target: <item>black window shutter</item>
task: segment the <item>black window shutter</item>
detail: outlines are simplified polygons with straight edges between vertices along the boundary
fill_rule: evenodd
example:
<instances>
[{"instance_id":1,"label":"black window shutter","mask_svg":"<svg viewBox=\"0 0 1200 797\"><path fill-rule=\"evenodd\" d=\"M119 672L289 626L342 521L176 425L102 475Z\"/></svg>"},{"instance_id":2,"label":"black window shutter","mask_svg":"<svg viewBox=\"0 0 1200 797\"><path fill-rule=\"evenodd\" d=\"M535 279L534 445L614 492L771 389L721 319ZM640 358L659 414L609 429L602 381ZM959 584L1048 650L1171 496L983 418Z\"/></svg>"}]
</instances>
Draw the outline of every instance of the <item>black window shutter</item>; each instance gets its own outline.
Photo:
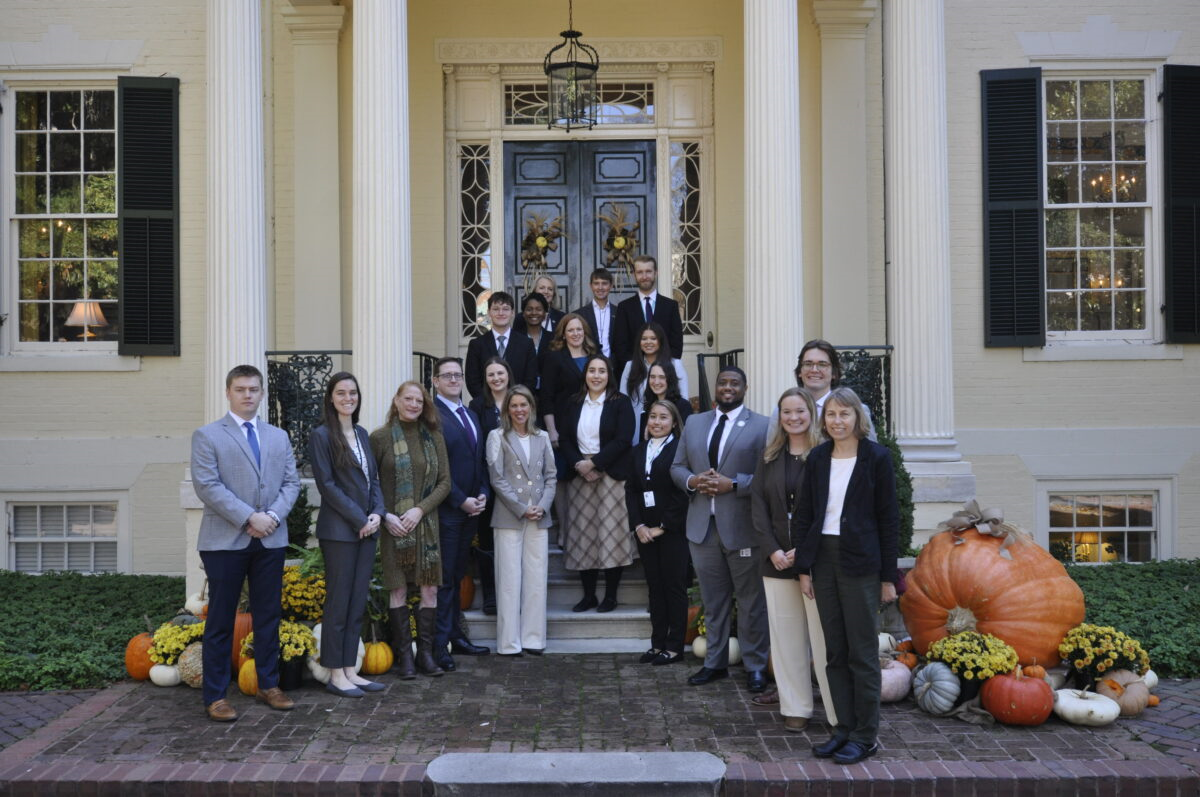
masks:
<instances>
[{"instance_id":1,"label":"black window shutter","mask_svg":"<svg viewBox=\"0 0 1200 797\"><path fill-rule=\"evenodd\" d=\"M1164 154L1165 298L1166 337L1170 343L1200 343L1200 148L1196 143L1196 134L1200 127L1200 66L1166 65L1163 69L1164 86L1162 102L1164 135Z\"/></svg>"},{"instance_id":2,"label":"black window shutter","mask_svg":"<svg viewBox=\"0 0 1200 797\"><path fill-rule=\"evenodd\" d=\"M119 233L120 338L117 351L122 355L173 356L180 355L179 245L178 241L179 171L178 78L119 77L118 82L118 132L119 144L117 166Z\"/></svg>"},{"instance_id":3,"label":"black window shutter","mask_svg":"<svg viewBox=\"0 0 1200 797\"><path fill-rule=\"evenodd\" d=\"M1045 345L1043 219L1042 192L1043 170L1041 139L1041 69L1035 68L981 71L982 115L985 341L987 347L1041 346Z\"/></svg>"}]
</instances>

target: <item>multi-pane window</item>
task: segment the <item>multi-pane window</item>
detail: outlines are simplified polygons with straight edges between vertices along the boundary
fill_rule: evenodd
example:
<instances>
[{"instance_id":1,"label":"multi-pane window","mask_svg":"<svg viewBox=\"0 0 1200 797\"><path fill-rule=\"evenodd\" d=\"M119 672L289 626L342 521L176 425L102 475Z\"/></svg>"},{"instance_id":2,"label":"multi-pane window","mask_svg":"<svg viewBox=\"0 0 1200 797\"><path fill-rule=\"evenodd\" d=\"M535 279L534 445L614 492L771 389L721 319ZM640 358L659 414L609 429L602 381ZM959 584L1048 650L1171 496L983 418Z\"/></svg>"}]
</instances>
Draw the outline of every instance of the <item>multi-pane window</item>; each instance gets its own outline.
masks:
<instances>
[{"instance_id":1,"label":"multi-pane window","mask_svg":"<svg viewBox=\"0 0 1200 797\"><path fill-rule=\"evenodd\" d=\"M118 228L116 198L116 92L112 90L58 90L16 91L14 166L14 231L17 242L17 324L19 341L85 344L118 339Z\"/></svg>"},{"instance_id":2,"label":"multi-pane window","mask_svg":"<svg viewBox=\"0 0 1200 797\"><path fill-rule=\"evenodd\" d=\"M11 526L9 536L10 553L9 560L11 569L22 572L70 571L85 572L116 571L118 567L117 503L60 504L10 504Z\"/></svg>"},{"instance_id":3,"label":"multi-pane window","mask_svg":"<svg viewBox=\"0 0 1200 797\"><path fill-rule=\"evenodd\" d=\"M1149 306L1147 270L1147 246L1151 208L1147 183L1147 85L1143 79L1049 79L1045 81L1045 222L1046 332L1066 337L1145 336Z\"/></svg>"},{"instance_id":4,"label":"multi-pane window","mask_svg":"<svg viewBox=\"0 0 1200 797\"><path fill-rule=\"evenodd\" d=\"M1125 492L1055 492L1049 494L1049 550L1058 560L1069 563L1144 562L1155 560L1160 516L1157 491Z\"/></svg>"},{"instance_id":5,"label":"multi-pane window","mask_svg":"<svg viewBox=\"0 0 1200 797\"><path fill-rule=\"evenodd\" d=\"M655 123L654 83L643 81L602 81L597 86L596 125L648 125ZM547 84L543 83L508 84L504 88L504 117L506 125L545 125L547 121Z\"/></svg>"}]
</instances>

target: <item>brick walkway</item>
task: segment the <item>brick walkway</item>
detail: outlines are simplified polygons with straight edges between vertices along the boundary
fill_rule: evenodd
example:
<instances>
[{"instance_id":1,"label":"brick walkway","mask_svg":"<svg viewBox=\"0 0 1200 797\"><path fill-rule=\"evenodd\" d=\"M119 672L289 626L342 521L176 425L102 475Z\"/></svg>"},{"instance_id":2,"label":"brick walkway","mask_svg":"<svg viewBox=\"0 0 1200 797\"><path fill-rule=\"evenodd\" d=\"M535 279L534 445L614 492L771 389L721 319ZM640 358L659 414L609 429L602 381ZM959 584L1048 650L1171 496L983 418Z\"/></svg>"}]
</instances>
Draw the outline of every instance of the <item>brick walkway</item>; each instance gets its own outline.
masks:
<instances>
[{"instance_id":1,"label":"brick walkway","mask_svg":"<svg viewBox=\"0 0 1200 797\"><path fill-rule=\"evenodd\" d=\"M819 793L874 794L975 793L1116 793L1198 794L1200 784L1200 681L1167 681L1157 690L1164 702L1141 717L1095 730L1069 726L1053 718L1041 728L983 727L924 715L909 701L884 707L879 755L865 766L842 768L812 759L809 746L826 736L820 721L806 734L785 734L776 712L750 705L740 667L731 679L695 689L683 683L693 666L652 667L635 664L630 655L594 654L501 659L495 656L460 660L460 671L442 678L400 682L387 674L388 692L359 700L337 699L310 684L296 694L300 706L291 713L272 712L237 693L231 699L244 716L231 726L206 721L195 690L123 682L103 692L0 696L1 729L24 728L65 709L61 716L0 752L0 794L10 785L14 794L105 793L126 782L190 785L186 793L229 793L230 784L274 782L274 793L421 793L425 764L445 752L608 751L697 751L714 753L728 764L725 794L806 793L820 782Z\"/></svg>"},{"instance_id":2,"label":"brick walkway","mask_svg":"<svg viewBox=\"0 0 1200 797\"><path fill-rule=\"evenodd\" d=\"M76 705L86 700L95 694L95 690L81 690L32 693L0 693L0 750L27 736Z\"/></svg>"}]
</instances>

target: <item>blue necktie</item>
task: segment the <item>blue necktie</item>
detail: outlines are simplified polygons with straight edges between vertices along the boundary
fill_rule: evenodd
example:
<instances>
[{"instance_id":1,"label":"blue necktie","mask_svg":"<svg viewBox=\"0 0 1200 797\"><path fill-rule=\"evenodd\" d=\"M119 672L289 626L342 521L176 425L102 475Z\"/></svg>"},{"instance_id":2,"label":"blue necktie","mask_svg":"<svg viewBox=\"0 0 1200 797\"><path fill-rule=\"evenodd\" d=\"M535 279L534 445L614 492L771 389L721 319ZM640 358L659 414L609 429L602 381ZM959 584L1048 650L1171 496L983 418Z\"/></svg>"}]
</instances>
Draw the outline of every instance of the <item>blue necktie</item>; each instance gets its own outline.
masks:
<instances>
[{"instance_id":1,"label":"blue necktie","mask_svg":"<svg viewBox=\"0 0 1200 797\"><path fill-rule=\"evenodd\" d=\"M653 322L653 311L649 297L645 297L645 319L647 324Z\"/></svg>"},{"instance_id":2,"label":"blue necktie","mask_svg":"<svg viewBox=\"0 0 1200 797\"><path fill-rule=\"evenodd\" d=\"M261 467L261 456L259 443L255 431L255 425L251 422L246 420L243 424L247 431L247 439L250 447L254 455L257 464Z\"/></svg>"}]
</instances>

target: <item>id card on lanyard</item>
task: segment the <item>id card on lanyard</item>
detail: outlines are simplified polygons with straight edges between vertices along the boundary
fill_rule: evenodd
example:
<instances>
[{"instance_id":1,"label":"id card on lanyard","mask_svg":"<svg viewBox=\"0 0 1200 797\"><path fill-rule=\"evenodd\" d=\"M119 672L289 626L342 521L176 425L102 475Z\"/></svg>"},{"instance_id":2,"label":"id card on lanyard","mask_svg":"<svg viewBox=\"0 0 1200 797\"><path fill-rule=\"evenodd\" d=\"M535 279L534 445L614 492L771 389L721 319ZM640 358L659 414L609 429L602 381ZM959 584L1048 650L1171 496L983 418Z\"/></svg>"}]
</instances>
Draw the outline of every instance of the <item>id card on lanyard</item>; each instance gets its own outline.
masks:
<instances>
[{"instance_id":1,"label":"id card on lanyard","mask_svg":"<svg viewBox=\"0 0 1200 797\"><path fill-rule=\"evenodd\" d=\"M648 479L654 461L673 439L674 435L670 434L663 440L662 444L651 452L648 445L644 471ZM643 503L645 507L650 508L655 506L654 492L650 490L643 491Z\"/></svg>"}]
</instances>

